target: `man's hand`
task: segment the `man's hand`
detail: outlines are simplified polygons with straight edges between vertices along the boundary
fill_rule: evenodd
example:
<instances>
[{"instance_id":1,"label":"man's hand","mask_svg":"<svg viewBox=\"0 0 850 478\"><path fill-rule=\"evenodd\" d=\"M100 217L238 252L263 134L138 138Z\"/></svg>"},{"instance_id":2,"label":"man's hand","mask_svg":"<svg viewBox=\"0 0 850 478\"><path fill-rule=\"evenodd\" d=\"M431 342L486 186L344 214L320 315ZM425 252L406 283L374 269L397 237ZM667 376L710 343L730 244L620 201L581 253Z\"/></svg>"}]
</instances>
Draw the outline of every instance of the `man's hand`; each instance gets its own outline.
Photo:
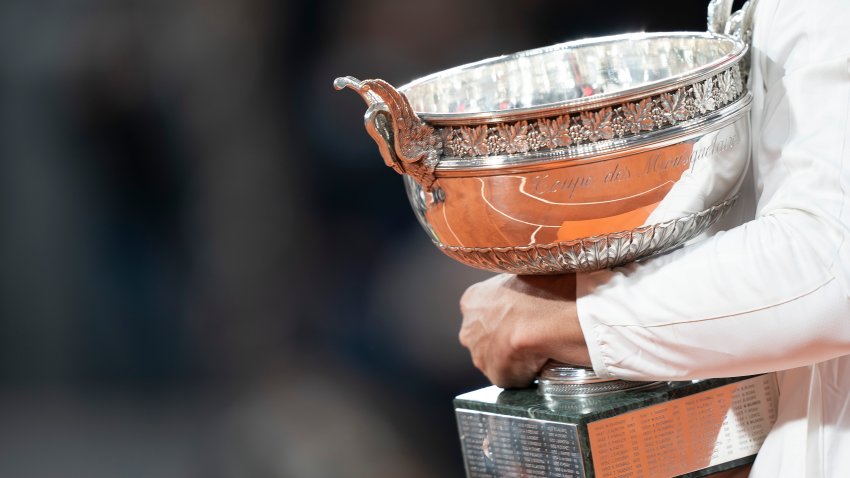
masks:
<instances>
[{"instance_id":1,"label":"man's hand","mask_svg":"<svg viewBox=\"0 0 850 478\"><path fill-rule=\"evenodd\" d=\"M576 365L590 365L589 355L578 320L575 301L575 275L549 276L518 276L503 274L469 287L461 299L463 323L459 336L461 343L470 350L474 364L496 385L503 387L520 387L529 385L549 358Z\"/></svg>"}]
</instances>

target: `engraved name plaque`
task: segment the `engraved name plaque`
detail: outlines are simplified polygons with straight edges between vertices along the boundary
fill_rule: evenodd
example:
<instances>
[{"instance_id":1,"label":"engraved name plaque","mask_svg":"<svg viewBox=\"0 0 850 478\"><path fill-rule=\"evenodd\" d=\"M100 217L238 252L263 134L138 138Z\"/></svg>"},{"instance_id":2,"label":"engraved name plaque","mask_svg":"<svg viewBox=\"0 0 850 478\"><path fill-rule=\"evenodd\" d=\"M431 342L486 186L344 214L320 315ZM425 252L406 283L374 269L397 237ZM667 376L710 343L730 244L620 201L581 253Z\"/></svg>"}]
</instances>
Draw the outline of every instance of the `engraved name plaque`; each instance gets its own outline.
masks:
<instances>
[{"instance_id":1,"label":"engraved name plaque","mask_svg":"<svg viewBox=\"0 0 850 478\"><path fill-rule=\"evenodd\" d=\"M467 475L471 478L498 477L590 477L602 478L629 477L635 478L699 477L752 462L776 418L778 395L774 374L751 377L684 382L668 382L645 388L629 390L597 396L553 398L540 396L535 389L507 390L490 387L456 397L455 406Z\"/></svg>"}]
</instances>

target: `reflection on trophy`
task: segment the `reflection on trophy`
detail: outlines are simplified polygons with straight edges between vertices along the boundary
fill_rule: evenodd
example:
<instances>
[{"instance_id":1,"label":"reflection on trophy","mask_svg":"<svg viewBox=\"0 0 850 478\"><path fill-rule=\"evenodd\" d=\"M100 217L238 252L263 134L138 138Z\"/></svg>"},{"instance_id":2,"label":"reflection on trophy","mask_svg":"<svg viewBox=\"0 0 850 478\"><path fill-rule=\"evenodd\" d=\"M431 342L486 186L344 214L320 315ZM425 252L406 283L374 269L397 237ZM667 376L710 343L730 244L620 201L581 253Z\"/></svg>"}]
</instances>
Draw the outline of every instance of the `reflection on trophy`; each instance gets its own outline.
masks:
<instances>
[{"instance_id":1,"label":"reflection on trophy","mask_svg":"<svg viewBox=\"0 0 850 478\"><path fill-rule=\"evenodd\" d=\"M713 0L709 7L709 33L635 33L571 42L480 61L424 77L397 89L382 80L336 79L335 87L355 89L368 104L364 122L386 164L402 174L414 212L435 245L449 257L479 269L518 274L557 274L609 268L660 253L697 238L733 207L749 165L751 96L745 88L752 9L749 4L732 15L730 0ZM503 390L492 387L459 396L455 402L467 473L469 477L510 476L702 476L751 462L776 417L777 394L772 375L693 382L631 382L598 378L590 369L550 361L541 372L536 390Z\"/></svg>"}]
</instances>

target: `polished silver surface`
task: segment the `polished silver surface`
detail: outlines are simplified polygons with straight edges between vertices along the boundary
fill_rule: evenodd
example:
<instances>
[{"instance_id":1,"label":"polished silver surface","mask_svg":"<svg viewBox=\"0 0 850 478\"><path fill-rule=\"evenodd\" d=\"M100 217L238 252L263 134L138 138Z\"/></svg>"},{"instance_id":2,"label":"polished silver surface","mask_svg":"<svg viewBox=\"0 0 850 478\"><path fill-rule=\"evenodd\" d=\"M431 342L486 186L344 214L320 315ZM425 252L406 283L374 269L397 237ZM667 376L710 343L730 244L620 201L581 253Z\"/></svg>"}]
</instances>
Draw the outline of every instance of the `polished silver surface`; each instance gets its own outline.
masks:
<instances>
[{"instance_id":1,"label":"polished silver surface","mask_svg":"<svg viewBox=\"0 0 850 478\"><path fill-rule=\"evenodd\" d=\"M731 24L730 20L732 14L733 0L710 0L707 11L707 30L710 32L718 33L720 34L725 33L727 26Z\"/></svg>"},{"instance_id":2,"label":"polished silver surface","mask_svg":"<svg viewBox=\"0 0 850 478\"><path fill-rule=\"evenodd\" d=\"M546 364L538 378L538 394L548 397L579 397L592 396L654 386L663 382L647 382L629 381L598 377L591 368L577 366L551 361Z\"/></svg>"},{"instance_id":3,"label":"polished silver surface","mask_svg":"<svg viewBox=\"0 0 850 478\"><path fill-rule=\"evenodd\" d=\"M443 154L435 170L436 176L469 175L487 174L487 170L502 171L511 168L557 163L566 160L586 160L613 152L636 152L646 148L704 133L709 128L736 120L749 112L751 97L744 89L737 68L731 68L720 75L700 83L636 103L625 103L618 107L585 112L572 116L542 119L535 123L500 124L489 128L482 126L476 127L444 128L439 131L443 138ZM522 134L511 134L518 129Z\"/></svg>"},{"instance_id":4,"label":"polished silver surface","mask_svg":"<svg viewBox=\"0 0 850 478\"><path fill-rule=\"evenodd\" d=\"M386 82L382 80L368 80L363 82L351 77L341 77L334 80L334 87L338 90L349 88L359 93L369 106L364 116L364 124L367 132L375 141L386 164L400 174L407 175L413 178L427 190L434 181L434 171L442 151L442 144L433 127L421 120L411 106L407 98Z\"/></svg>"},{"instance_id":5,"label":"polished silver surface","mask_svg":"<svg viewBox=\"0 0 850 478\"><path fill-rule=\"evenodd\" d=\"M627 255L617 251L612 260L584 261L581 269L570 266L571 260L554 261L564 269L548 271L553 262L544 257L548 274L607 266L659 251L695 236L695 229L711 224L703 219L723 210L735 196L748 160L750 94L745 91L740 64L749 49L746 39L751 27L751 7L732 14L729 0L714 0L709 7L709 32L641 33L580 40L493 58L432 74L396 89L381 79L361 81L351 77L336 78L336 89L350 88L359 93L369 106L363 119L386 164L405 176L409 196L417 216L437 246L463 262L480 266L480 254L525 254L586 241L593 244L587 253L599 255L600 237L619 248L623 235L632 233ZM499 258L496 271L540 270L520 263L520 270ZM733 133L718 140L717 128L732 124ZM657 232L675 241L658 248ZM688 233L668 234L670 226ZM635 247L634 243L651 243L652 247ZM659 169L657 163L674 164ZM611 249L600 252L611 258Z\"/></svg>"},{"instance_id":6,"label":"polished silver surface","mask_svg":"<svg viewBox=\"0 0 850 478\"><path fill-rule=\"evenodd\" d=\"M521 274L556 274L610 268L670 249L697 236L710 227L733 206L748 167L750 132L748 115L750 99L748 95L727 111L717 112L696 128L684 125L676 129L649 135L642 146L606 154L588 155L583 160L554 158L547 164L540 159L530 160L536 166L529 172L513 173L509 168L495 169L493 175L486 175L480 170L458 174L454 181L474 181L483 191L469 191L470 186L455 188L452 179L446 177L428 192L413 179L406 178L405 186L415 214L437 247L450 257L477 268L498 272ZM646 179L646 170L664 169L676 164L685 169L678 178L662 175L649 185L672 183L659 202L637 227L611 230L605 233L568 240L544 241L543 228L566 230L558 209L587 208L591 213L611 204L633 209L639 205L629 205L643 196L630 193L630 182ZM581 191L555 191L563 200L549 201L543 191L543 180L555 185L554 177L590 177L596 174L596 189L586 188L604 200L593 203L584 202ZM451 224L452 210L464 211L481 204L485 205L480 215L499 219L489 221L476 217L478 221L467 236L462 235L464 224ZM606 183L602 173L619 170L634 175ZM522 233L521 227L525 227L526 240L514 239L514 244L504 242L508 229ZM462 242L475 239L474 233L494 245L467 245ZM521 214L536 214L536 223L529 225L521 221ZM597 212L594 217L599 221L609 220L603 212ZM511 183L521 185L512 189L500 186ZM523 206L522 201L530 201L533 208ZM485 187L489 190L498 191L488 195L483 192ZM640 171L628 172L636 164Z\"/></svg>"},{"instance_id":7,"label":"polished silver surface","mask_svg":"<svg viewBox=\"0 0 850 478\"><path fill-rule=\"evenodd\" d=\"M675 33L636 33L569 42L489 59L433 74L400 87L422 119L435 124L466 124L502 122L549 114L559 110L573 110L619 102L626 98L647 97L680 85L694 83L716 74L735 63L746 50L746 45L725 36L708 33L679 32Z\"/></svg>"},{"instance_id":8,"label":"polished silver surface","mask_svg":"<svg viewBox=\"0 0 850 478\"><path fill-rule=\"evenodd\" d=\"M731 207L748 164L750 135L748 114L752 96L744 91L734 63L717 75L645 101L646 127L642 131L640 118L633 119L628 136L618 137L614 125L628 113L630 103L578 113L568 133L577 136L576 144L552 150L535 151L509 148L517 143L556 137L555 133L514 129L507 140L497 126L487 127L500 137L489 138L510 154L482 155L471 157L446 157L447 150L459 155L456 145L445 144L438 129L419 118L406 97L381 80L338 79L335 86L355 89L370 105L365 116L366 130L374 138L387 165L402 173L414 212L434 243L446 254L466 264L493 271L529 274L553 274L611 267L669 249L698 235ZM524 119L519 125L501 124L509 129L528 124ZM541 117L537 124L556 121ZM594 143L582 145L583 136ZM592 118L584 123L582 114Z\"/></svg>"},{"instance_id":9,"label":"polished silver surface","mask_svg":"<svg viewBox=\"0 0 850 478\"><path fill-rule=\"evenodd\" d=\"M732 12L733 4L733 0L710 0L708 8L708 18L707 27L708 31L717 34L723 34L734 38L741 41L746 44L751 44L754 15L759 0L747 0L739 11Z\"/></svg>"},{"instance_id":10,"label":"polished silver surface","mask_svg":"<svg viewBox=\"0 0 850 478\"><path fill-rule=\"evenodd\" d=\"M470 248L437 246L447 255L459 261L477 268L494 272L503 272L526 275L553 275L568 272L587 272L615 267L651 255L663 252L697 236L712 225L735 204L736 196L702 212L636 229L553 244L510 247Z\"/></svg>"},{"instance_id":11,"label":"polished silver surface","mask_svg":"<svg viewBox=\"0 0 850 478\"><path fill-rule=\"evenodd\" d=\"M601 378L596 374L592 368L571 365L555 362L549 362L548 366L543 369L540 378L547 380L557 380L570 383L584 384L599 383L608 381L608 379Z\"/></svg>"},{"instance_id":12,"label":"polished silver surface","mask_svg":"<svg viewBox=\"0 0 850 478\"><path fill-rule=\"evenodd\" d=\"M717 34L722 34L734 38L744 44L751 45L755 11L759 0L747 0L739 11L732 12L733 0L711 0L708 7L708 31ZM748 50L739 62L742 72L742 79L745 84L748 78L750 67L750 54Z\"/></svg>"},{"instance_id":13,"label":"polished silver surface","mask_svg":"<svg viewBox=\"0 0 850 478\"><path fill-rule=\"evenodd\" d=\"M349 88L359 93L369 106L364 119L367 132L375 140L386 164L429 188L441 170L452 170L451 158L487 158L485 166L512 162L511 157L546 152L575 156L598 150L626 147L623 137L642 137L644 133L695 120L736 101L745 93L738 64L747 51L747 44L721 34L681 32L629 34L571 42L490 59L433 74L396 89L383 80L361 80L351 77L336 78L334 85L337 89Z\"/></svg>"},{"instance_id":14,"label":"polished silver surface","mask_svg":"<svg viewBox=\"0 0 850 478\"><path fill-rule=\"evenodd\" d=\"M695 127L706 117L741 98L745 93L738 65L733 66L704 80L636 100L558 116L488 125L445 127L438 130L443 146L443 157L438 171L475 168L476 164L489 165L497 162L491 158L471 163L461 159L497 156L509 156L498 160L501 164L533 161L538 151L571 156L614 147L627 148L648 140L647 132L655 132L683 125Z\"/></svg>"},{"instance_id":15,"label":"polished silver surface","mask_svg":"<svg viewBox=\"0 0 850 478\"><path fill-rule=\"evenodd\" d=\"M636 229L552 244L510 247L465 248L437 246L448 256L473 267L494 272L529 275L562 274L566 272L587 272L619 266L640 258L666 251L697 236L710 227L734 205L736 196L702 212Z\"/></svg>"}]
</instances>

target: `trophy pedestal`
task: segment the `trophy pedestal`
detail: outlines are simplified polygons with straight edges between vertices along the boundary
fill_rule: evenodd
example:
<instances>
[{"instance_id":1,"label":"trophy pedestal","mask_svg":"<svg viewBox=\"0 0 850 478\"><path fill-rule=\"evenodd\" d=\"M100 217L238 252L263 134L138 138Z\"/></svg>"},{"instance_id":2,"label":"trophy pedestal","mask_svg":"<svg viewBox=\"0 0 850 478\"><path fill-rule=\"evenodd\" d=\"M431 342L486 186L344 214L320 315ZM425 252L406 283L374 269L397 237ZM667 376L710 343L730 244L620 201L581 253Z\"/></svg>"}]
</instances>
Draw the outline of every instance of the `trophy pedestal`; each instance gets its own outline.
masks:
<instances>
[{"instance_id":1,"label":"trophy pedestal","mask_svg":"<svg viewBox=\"0 0 850 478\"><path fill-rule=\"evenodd\" d=\"M467 476L471 478L520 476L529 477L637 477L655 478L681 476L700 477L746 464L752 461L776 419L778 392L773 374L752 377L682 382L661 382L613 392L582 396L556 397L543 395L535 388L512 390L489 387L458 396L454 402L461 440Z\"/></svg>"}]
</instances>

